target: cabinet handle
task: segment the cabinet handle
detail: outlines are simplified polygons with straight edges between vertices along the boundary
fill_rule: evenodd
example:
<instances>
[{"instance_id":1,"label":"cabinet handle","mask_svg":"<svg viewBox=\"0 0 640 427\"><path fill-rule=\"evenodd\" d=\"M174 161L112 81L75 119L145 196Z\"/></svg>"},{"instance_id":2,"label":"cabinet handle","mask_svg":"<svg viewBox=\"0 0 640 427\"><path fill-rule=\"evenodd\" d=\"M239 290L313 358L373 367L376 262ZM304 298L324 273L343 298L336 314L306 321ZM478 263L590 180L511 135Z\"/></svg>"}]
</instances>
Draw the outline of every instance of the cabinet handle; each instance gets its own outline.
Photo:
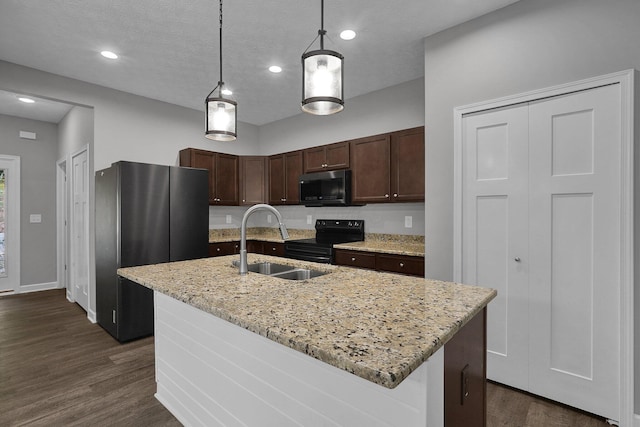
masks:
<instances>
[{"instance_id":1,"label":"cabinet handle","mask_svg":"<svg viewBox=\"0 0 640 427\"><path fill-rule=\"evenodd\" d=\"M389 198L389 194L385 194L385 198Z\"/></svg>"},{"instance_id":2,"label":"cabinet handle","mask_svg":"<svg viewBox=\"0 0 640 427\"><path fill-rule=\"evenodd\" d=\"M220 252L221 248L218 247L216 250L218 251L216 252Z\"/></svg>"},{"instance_id":3,"label":"cabinet handle","mask_svg":"<svg viewBox=\"0 0 640 427\"><path fill-rule=\"evenodd\" d=\"M243 203L246 202L246 199L243 199Z\"/></svg>"},{"instance_id":4,"label":"cabinet handle","mask_svg":"<svg viewBox=\"0 0 640 427\"><path fill-rule=\"evenodd\" d=\"M276 247L272 247L272 251L276 251Z\"/></svg>"},{"instance_id":5,"label":"cabinet handle","mask_svg":"<svg viewBox=\"0 0 640 427\"><path fill-rule=\"evenodd\" d=\"M351 261L356 261L356 259L357 258L353 257L352 256Z\"/></svg>"},{"instance_id":6,"label":"cabinet handle","mask_svg":"<svg viewBox=\"0 0 640 427\"><path fill-rule=\"evenodd\" d=\"M398 197L398 194L396 193L394 193L394 197Z\"/></svg>"},{"instance_id":7,"label":"cabinet handle","mask_svg":"<svg viewBox=\"0 0 640 427\"><path fill-rule=\"evenodd\" d=\"M400 262L399 266L402 268L404 267L404 263Z\"/></svg>"}]
</instances>

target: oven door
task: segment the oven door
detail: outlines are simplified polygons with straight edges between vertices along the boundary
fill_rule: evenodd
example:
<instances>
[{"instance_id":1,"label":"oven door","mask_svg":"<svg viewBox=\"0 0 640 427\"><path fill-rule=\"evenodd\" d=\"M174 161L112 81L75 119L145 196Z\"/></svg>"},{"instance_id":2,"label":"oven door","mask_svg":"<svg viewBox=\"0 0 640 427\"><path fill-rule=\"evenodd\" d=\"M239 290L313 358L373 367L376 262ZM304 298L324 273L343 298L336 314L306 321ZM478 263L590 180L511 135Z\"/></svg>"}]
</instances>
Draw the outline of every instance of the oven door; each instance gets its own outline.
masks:
<instances>
[{"instance_id":1,"label":"oven door","mask_svg":"<svg viewBox=\"0 0 640 427\"><path fill-rule=\"evenodd\" d=\"M329 264L333 264L333 251L331 247L320 246L306 243L289 242L285 242L285 257L299 260Z\"/></svg>"}]
</instances>

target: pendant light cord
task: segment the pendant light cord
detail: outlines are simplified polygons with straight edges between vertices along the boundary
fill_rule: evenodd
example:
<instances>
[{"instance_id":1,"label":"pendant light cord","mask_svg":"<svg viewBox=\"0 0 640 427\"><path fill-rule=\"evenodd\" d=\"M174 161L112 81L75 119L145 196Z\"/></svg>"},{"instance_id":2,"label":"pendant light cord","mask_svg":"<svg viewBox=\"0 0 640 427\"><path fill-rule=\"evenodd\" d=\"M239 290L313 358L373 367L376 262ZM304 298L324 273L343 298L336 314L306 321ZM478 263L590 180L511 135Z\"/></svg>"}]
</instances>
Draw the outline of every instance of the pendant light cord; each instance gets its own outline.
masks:
<instances>
[{"instance_id":1,"label":"pendant light cord","mask_svg":"<svg viewBox=\"0 0 640 427\"><path fill-rule=\"evenodd\" d=\"M219 5L220 3L219 29L219 51L220 79L218 83L220 86L220 92L222 89L223 82L222 61L222 17L223 19L222 12L222 0L220 0Z\"/></svg>"},{"instance_id":2,"label":"pendant light cord","mask_svg":"<svg viewBox=\"0 0 640 427\"><path fill-rule=\"evenodd\" d=\"M318 29L318 34L308 46L304 51L303 53L306 53L309 49L315 42L319 37L320 39L320 50L324 50L324 36L326 35L326 31L324 28L324 0L321 0L321 27L319 31Z\"/></svg>"}]
</instances>

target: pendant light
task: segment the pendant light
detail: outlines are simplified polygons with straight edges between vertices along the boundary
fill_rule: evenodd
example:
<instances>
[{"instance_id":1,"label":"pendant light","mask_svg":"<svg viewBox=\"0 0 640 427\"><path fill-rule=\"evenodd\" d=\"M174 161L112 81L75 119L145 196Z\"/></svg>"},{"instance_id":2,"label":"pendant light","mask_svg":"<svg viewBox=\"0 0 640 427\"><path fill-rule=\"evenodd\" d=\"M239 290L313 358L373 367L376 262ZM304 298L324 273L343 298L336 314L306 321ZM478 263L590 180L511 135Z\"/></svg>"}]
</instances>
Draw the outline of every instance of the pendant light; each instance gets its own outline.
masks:
<instances>
[{"instance_id":1,"label":"pendant light","mask_svg":"<svg viewBox=\"0 0 640 427\"><path fill-rule=\"evenodd\" d=\"M220 78L216 87L210 92L205 101L206 113L206 128L205 137L209 139L220 141L232 141L236 139L237 135L237 103L230 99L224 97L224 84L222 76L222 0L220 0L219 56L220 72ZM213 93L218 91L217 96Z\"/></svg>"},{"instance_id":2,"label":"pendant light","mask_svg":"<svg viewBox=\"0 0 640 427\"><path fill-rule=\"evenodd\" d=\"M326 33L324 29L324 0L321 0L321 29L317 32L320 39L320 50L306 51L302 54L303 88L301 109L308 113L318 115L329 115L342 111L344 107L343 84L343 63L344 57L338 52L324 49L324 37Z\"/></svg>"}]
</instances>

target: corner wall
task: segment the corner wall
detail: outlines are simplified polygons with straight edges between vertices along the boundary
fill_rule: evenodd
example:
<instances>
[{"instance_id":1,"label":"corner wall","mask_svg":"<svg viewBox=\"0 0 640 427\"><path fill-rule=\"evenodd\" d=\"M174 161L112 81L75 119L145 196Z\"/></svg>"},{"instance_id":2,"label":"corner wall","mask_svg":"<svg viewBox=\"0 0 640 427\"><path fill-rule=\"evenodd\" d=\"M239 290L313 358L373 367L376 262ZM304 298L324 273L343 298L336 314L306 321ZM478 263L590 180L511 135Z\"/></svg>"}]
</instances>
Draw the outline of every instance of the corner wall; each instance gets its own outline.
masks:
<instances>
[{"instance_id":1,"label":"corner wall","mask_svg":"<svg viewBox=\"0 0 640 427\"><path fill-rule=\"evenodd\" d=\"M57 124L4 115L0 115L0 153L21 157L20 226L20 291L38 290L57 286L56 257L56 193L55 168L57 157ZM20 139L18 134L22 130L36 133L37 140ZM30 223L30 214L41 214L41 223Z\"/></svg>"},{"instance_id":2,"label":"corner wall","mask_svg":"<svg viewBox=\"0 0 640 427\"><path fill-rule=\"evenodd\" d=\"M636 0L617 0L613 2L603 2L596 0L522 0L505 8L426 38L425 43L425 96L426 184L425 231L431 246L440 249L430 253L425 262L426 276L450 281L453 273L453 107L460 106L628 69L640 69L637 42L640 38L640 27L637 23L640 12L640 3ZM640 390L640 362L636 354L636 390ZM640 391L635 396L635 411L640 413ZM640 325L640 320L636 318L636 330ZM638 135L636 131L636 150L638 146Z\"/></svg>"}]
</instances>

